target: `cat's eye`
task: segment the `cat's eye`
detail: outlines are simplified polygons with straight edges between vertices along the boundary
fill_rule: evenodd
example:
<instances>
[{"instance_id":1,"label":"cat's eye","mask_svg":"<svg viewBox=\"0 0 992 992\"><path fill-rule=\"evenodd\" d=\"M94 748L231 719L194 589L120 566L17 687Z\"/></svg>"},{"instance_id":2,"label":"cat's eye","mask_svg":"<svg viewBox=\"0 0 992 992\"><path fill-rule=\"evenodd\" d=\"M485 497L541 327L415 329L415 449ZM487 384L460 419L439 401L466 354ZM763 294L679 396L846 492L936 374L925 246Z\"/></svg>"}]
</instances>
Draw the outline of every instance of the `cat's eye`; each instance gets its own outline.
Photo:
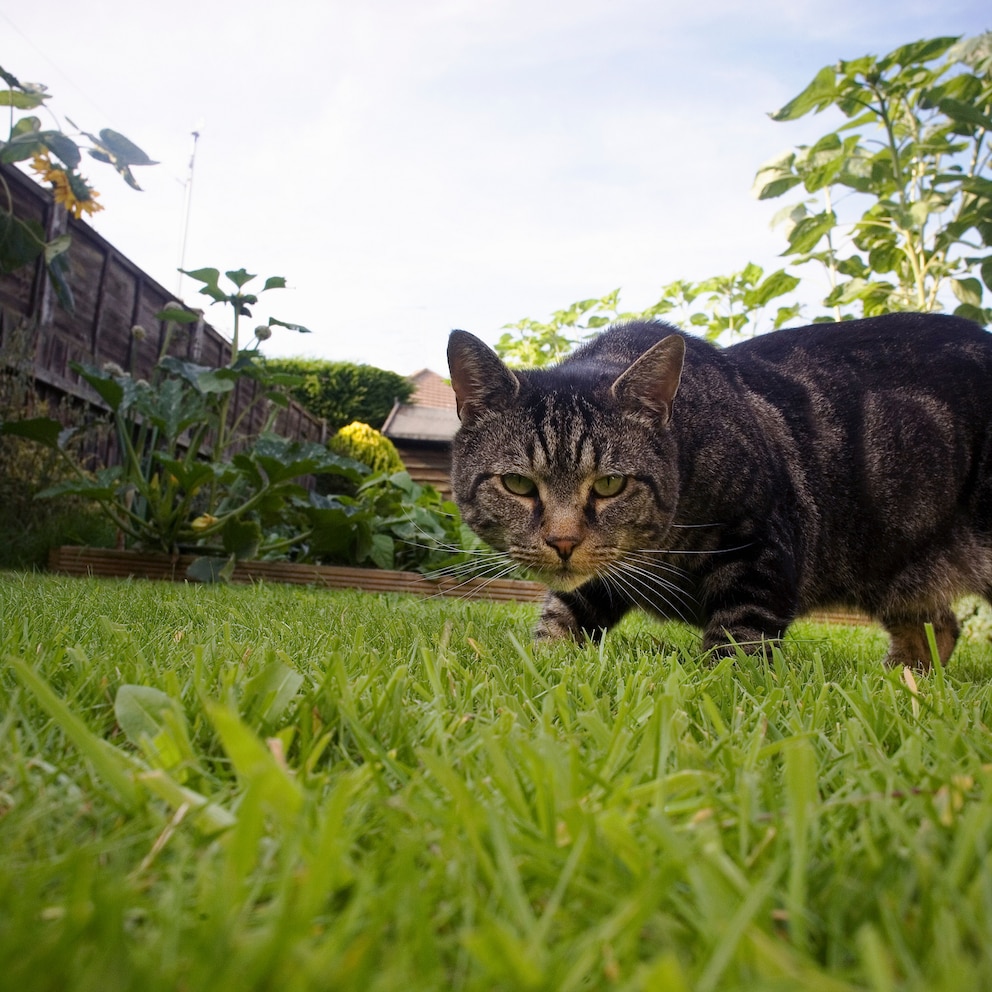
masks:
<instances>
[{"instance_id":1,"label":"cat's eye","mask_svg":"<svg viewBox=\"0 0 992 992\"><path fill-rule=\"evenodd\" d=\"M537 491L536 483L531 479L525 476L514 473L508 473L501 476L501 481L506 490L515 495L526 497L534 496Z\"/></svg>"},{"instance_id":2,"label":"cat's eye","mask_svg":"<svg viewBox=\"0 0 992 992\"><path fill-rule=\"evenodd\" d=\"M601 497L612 497L618 495L625 487L627 480L626 476L613 474L600 477L595 480L593 484L592 489L595 495Z\"/></svg>"}]
</instances>

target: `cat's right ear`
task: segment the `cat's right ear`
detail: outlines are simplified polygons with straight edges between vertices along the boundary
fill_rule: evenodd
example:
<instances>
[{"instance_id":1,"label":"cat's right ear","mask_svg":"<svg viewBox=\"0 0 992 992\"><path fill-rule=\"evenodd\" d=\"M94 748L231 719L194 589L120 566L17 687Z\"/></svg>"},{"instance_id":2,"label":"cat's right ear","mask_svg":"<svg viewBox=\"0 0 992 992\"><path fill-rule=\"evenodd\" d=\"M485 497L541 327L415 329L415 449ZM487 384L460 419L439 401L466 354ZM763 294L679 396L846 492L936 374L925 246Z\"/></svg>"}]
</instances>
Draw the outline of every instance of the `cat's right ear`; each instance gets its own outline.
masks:
<instances>
[{"instance_id":1,"label":"cat's right ear","mask_svg":"<svg viewBox=\"0 0 992 992\"><path fill-rule=\"evenodd\" d=\"M475 336L463 330L455 330L450 333L447 353L452 386L456 396L458 416L462 423L467 423L488 410L499 410L508 407L519 391L519 382L490 347Z\"/></svg>"},{"instance_id":2,"label":"cat's right ear","mask_svg":"<svg viewBox=\"0 0 992 992\"><path fill-rule=\"evenodd\" d=\"M648 409L664 425L669 422L675 397L679 386L685 358L686 347L684 339L680 335L671 334L650 348L633 363L612 385L612 393L621 404L636 413Z\"/></svg>"}]
</instances>

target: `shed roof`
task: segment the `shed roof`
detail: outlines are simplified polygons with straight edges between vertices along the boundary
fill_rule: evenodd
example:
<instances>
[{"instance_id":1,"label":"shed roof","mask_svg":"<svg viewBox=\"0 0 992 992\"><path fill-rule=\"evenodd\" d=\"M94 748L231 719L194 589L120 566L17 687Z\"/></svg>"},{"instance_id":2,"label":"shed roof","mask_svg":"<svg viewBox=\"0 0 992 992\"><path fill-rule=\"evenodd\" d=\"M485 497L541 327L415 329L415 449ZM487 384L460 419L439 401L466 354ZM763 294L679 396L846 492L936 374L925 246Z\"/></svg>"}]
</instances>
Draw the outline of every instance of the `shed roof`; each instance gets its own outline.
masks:
<instances>
[{"instance_id":1,"label":"shed roof","mask_svg":"<svg viewBox=\"0 0 992 992\"><path fill-rule=\"evenodd\" d=\"M458 429L459 420L455 409L424 406L417 404L395 404L382 428L382 433L392 440L406 440L445 443L449 443Z\"/></svg>"}]
</instances>

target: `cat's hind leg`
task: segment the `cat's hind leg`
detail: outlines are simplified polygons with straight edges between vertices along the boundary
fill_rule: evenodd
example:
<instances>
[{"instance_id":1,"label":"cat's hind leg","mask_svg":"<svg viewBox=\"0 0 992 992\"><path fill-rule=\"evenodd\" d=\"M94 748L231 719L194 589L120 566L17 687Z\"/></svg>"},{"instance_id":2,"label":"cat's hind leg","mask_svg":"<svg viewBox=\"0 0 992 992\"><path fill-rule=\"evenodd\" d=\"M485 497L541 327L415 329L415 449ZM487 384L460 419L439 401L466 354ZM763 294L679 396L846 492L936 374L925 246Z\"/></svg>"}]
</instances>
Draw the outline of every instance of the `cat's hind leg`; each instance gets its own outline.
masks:
<instances>
[{"instance_id":1,"label":"cat's hind leg","mask_svg":"<svg viewBox=\"0 0 992 992\"><path fill-rule=\"evenodd\" d=\"M932 623L938 655L941 665L946 665L958 639L959 627L956 617L949 607L945 606L927 617L921 614L913 616L882 616L882 624L890 635L891 643L884 662L891 667L907 666L923 671L929 671L932 665L932 654L925 627L926 622Z\"/></svg>"},{"instance_id":2,"label":"cat's hind leg","mask_svg":"<svg viewBox=\"0 0 992 992\"><path fill-rule=\"evenodd\" d=\"M535 638L540 641L567 639L581 641L587 638L598 639L631 609L631 604L603 583L595 580L570 593L550 591L544 601L542 612L535 631Z\"/></svg>"}]
</instances>

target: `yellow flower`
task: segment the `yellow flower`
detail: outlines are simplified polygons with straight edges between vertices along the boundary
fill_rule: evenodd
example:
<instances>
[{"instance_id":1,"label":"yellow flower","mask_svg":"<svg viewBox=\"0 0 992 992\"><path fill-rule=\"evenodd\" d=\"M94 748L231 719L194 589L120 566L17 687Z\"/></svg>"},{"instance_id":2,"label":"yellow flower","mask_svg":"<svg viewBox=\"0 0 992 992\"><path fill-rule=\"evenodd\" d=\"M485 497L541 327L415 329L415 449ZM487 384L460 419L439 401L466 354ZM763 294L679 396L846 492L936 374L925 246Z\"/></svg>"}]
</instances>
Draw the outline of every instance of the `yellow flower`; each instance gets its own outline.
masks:
<instances>
[{"instance_id":1,"label":"yellow flower","mask_svg":"<svg viewBox=\"0 0 992 992\"><path fill-rule=\"evenodd\" d=\"M205 530L213 525L217 522L218 518L210 514L203 514L192 521L190 526L195 531L201 531Z\"/></svg>"},{"instance_id":2,"label":"yellow flower","mask_svg":"<svg viewBox=\"0 0 992 992\"><path fill-rule=\"evenodd\" d=\"M47 153L40 153L33 158L31 166L41 176L42 180L52 184L55 203L61 203L78 221L84 213L91 215L104 207L95 201L99 194L89 187L84 178L52 164Z\"/></svg>"}]
</instances>

